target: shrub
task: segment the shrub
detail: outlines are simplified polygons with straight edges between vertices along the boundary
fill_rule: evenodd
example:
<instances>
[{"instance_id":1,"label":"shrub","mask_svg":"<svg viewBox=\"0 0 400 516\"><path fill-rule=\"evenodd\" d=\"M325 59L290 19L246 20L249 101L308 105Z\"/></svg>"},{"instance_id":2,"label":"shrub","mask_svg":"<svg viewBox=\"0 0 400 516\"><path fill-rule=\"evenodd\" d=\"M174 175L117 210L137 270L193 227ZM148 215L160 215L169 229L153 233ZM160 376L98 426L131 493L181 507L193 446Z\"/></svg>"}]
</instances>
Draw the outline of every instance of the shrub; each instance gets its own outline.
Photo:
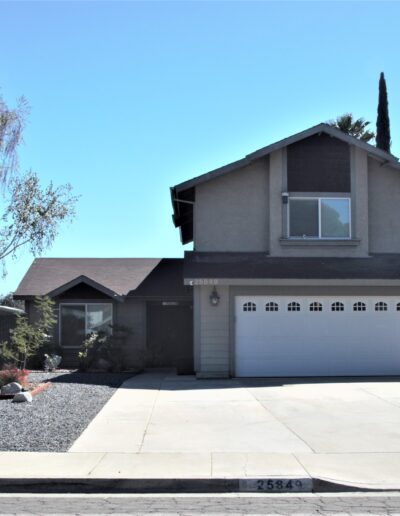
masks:
<instances>
[{"instance_id":1,"label":"shrub","mask_svg":"<svg viewBox=\"0 0 400 516\"><path fill-rule=\"evenodd\" d=\"M4 369L0 371L0 387L9 384L7 383L17 382L23 387L27 387L28 383L27 378L29 374L29 371L25 369L9 368L11 369Z\"/></svg>"},{"instance_id":2,"label":"shrub","mask_svg":"<svg viewBox=\"0 0 400 516\"><path fill-rule=\"evenodd\" d=\"M88 335L84 341L82 346L82 350L78 354L79 364L79 368L81 371L85 371L89 369L94 365L95 361L101 358L101 346L105 343L107 336L101 332L93 332Z\"/></svg>"},{"instance_id":3,"label":"shrub","mask_svg":"<svg viewBox=\"0 0 400 516\"><path fill-rule=\"evenodd\" d=\"M106 361L110 364L109 369L114 372L118 372L122 370L125 362L126 340L131 332L129 328L118 325L111 326L113 332L112 336L103 332L95 332L88 335L83 344L82 350L78 353L79 363L79 369L83 371L96 367L100 360Z\"/></svg>"},{"instance_id":4,"label":"shrub","mask_svg":"<svg viewBox=\"0 0 400 516\"><path fill-rule=\"evenodd\" d=\"M15 328L10 331L11 336L9 342L2 343L1 355L2 360L13 364L18 368L25 369L28 359L38 354L39 350L48 346L51 341L51 333L56 323L56 319L54 315L54 302L47 296L37 296L34 302L34 306L37 317L34 323L30 323L25 315L17 315Z\"/></svg>"}]
</instances>

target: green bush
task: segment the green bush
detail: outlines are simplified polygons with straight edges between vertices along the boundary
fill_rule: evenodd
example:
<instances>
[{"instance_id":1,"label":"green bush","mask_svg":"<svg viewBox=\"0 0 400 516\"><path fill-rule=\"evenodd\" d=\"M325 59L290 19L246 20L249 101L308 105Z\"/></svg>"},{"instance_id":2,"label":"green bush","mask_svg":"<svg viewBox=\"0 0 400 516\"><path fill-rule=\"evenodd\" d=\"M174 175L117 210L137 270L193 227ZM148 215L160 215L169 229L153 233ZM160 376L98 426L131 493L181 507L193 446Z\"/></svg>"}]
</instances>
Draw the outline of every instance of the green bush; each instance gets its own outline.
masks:
<instances>
[{"instance_id":1,"label":"green bush","mask_svg":"<svg viewBox=\"0 0 400 516\"><path fill-rule=\"evenodd\" d=\"M98 364L102 361L109 364L108 370L115 372L123 370L125 362L126 350L126 341L131 332L127 327L116 325L111 326L112 334L110 335L103 332L94 332L88 335L83 344L82 349L78 352L79 364L79 369L82 371L101 368Z\"/></svg>"},{"instance_id":2,"label":"green bush","mask_svg":"<svg viewBox=\"0 0 400 516\"><path fill-rule=\"evenodd\" d=\"M56 323L56 319L54 315L54 302L47 296L36 296L34 302L34 306L37 317L35 321L31 324L25 315L17 315L15 328L10 331L10 340L2 343L0 354L0 361L12 364L16 367L21 369L25 369L29 359L39 355L41 350L47 349L52 343L51 333Z\"/></svg>"}]
</instances>

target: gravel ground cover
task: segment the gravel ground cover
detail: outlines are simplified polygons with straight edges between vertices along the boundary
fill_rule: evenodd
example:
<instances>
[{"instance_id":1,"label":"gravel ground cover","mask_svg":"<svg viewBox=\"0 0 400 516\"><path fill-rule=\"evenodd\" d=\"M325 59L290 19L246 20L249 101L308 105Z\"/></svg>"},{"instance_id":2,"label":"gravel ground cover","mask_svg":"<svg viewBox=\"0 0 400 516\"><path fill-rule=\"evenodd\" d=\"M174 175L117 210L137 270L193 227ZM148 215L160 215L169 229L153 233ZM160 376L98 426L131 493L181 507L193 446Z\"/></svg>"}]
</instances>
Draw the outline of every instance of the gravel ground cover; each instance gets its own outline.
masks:
<instances>
[{"instance_id":1,"label":"gravel ground cover","mask_svg":"<svg viewBox=\"0 0 400 516\"><path fill-rule=\"evenodd\" d=\"M38 383L50 380L52 383L50 387L36 396L31 403L16 404L8 400L0 400L0 451L37 451L66 452L112 395L120 384L132 375L132 373L94 373L58 372L56 373L31 373L28 378L29 382Z\"/></svg>"}]
</instances>

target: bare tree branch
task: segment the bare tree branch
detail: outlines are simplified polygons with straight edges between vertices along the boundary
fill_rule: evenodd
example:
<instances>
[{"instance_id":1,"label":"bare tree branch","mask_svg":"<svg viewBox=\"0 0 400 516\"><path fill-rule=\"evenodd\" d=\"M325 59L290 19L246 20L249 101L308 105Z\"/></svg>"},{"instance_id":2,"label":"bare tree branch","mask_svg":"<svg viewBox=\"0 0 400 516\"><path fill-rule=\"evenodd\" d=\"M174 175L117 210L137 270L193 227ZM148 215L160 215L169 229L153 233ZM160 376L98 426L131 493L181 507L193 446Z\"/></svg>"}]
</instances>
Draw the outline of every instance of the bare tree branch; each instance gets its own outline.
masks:
<instances>
[{"instance_id":1,"label":"bare tree branch","mask_svg":"<svg viewBox=\"0 0 400 516\"><path fill-rule=\"evenodd\" d=\"M17 151L18 147L22 142L22 135L29 109L28 103L24 97L19 98L16 109L10 109L0 96L0 184L5 185L7 181L18 169L19 164Z\"/></svg>"}]
</instances>

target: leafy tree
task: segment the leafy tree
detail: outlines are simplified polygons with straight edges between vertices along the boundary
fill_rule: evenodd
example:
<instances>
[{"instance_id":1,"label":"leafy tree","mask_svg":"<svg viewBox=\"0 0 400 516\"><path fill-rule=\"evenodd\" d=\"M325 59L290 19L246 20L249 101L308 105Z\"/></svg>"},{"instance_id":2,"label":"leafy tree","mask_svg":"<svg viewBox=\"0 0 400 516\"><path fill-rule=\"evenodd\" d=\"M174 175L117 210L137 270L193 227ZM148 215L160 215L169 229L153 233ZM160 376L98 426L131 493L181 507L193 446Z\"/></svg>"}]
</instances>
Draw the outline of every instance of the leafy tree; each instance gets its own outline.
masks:
<instances>
[{"instance_id":1,"label":"leafy tree","mask_svg":"<svg viewBox=\"0 0 400 516\"><path fill-rule=\"evenodd\" d=\"M381 149L387 152L390 152L391 141L390 132L390 124L388 106L388 100L386 83L383 71L380 75L379 86L379 94L377 114L376 131L376 146Z\"/></svg>"},{"instance_id":2,"label":"leafy tree","mask_svg":"<svg viewBox=\"0 0 400 516\"><path fill-rule=\"evenodd\" d=\"M55 188L51 182L45 189L40 186L38 176L32 171L21 177L17 176L11 180L7 191L4 210L0 219L0 263L3 267L3 271L5 274L4 261L10 255L15 257L18 250L23 247L27 247L33 255L40 255L43 251L51 246L56 236L61 222L72 218L75 213L75 206L77 198L71 194L72 187L68 184Z\"/></svg>"},{"instance_id":3,"label":"leafy tree","mask_svg":"<svg viewBox=\"0 0 400 516\"><path fill-rule=\"evenodd\" d=\"M35 323L29 323L28 318L24 315L17 315L16 324L15 328L9 332L11 334L9 342L3 343L1 354L2 363L9 362L25 370L28 359L38 353L39 349L51 340L51 334L56 322L56 318L54 314L54 301L47 296L36 296L34 302Z\"/></svg>"},{"instance_id":4,"label":"leafy tree","mask_svg":"<svg viewBox=\"0 0 400 516\"><path fill-rule=\"evenodd\" d=\"M72 219L75 214L75 208L77 197L72 196L72 187L68 184L56 187L51 183L46 187L41 186L38 177L34 172L30 171L23 175L18 174L18 158L17 149L22 140L22 135L25 124L26 116L29 110L26 101L22 98L15 109L9 109L0 96L0 184L3 188L0 192L0 267L5 275L5 259L10 256L16 258L17 252L25 247L35 256L40 254L51 246L58 232L61 223Z\"/></svg>"},{"instance_id":5,"label":"leafy tree","mask_svg":"<svg viewBox=\"0 0 400 516\"><path fill-rule=\"evenodd\" d=\"M0 305L9 307L14 308L24 309L24 301L20 300L16 300L13 298L13 294L14 293L10 292L8 294L1 296L0 297Z\"/></svg>"},{"instance_id":6,"label":"leafy tree","mask_svg":"<svg viewBox=\"0 0 400 516\"><path fill-rule=\"evenodd\" d=\"M347 134L355 137L365 142L368 142L374 138L375 136L374 132L367 130L367 126L371 123L363 118L354 119L353 115L350 113L346 113L333 120L327 122L330 126L335 127L343 132Z\"/></svg>"}]
</instances>

